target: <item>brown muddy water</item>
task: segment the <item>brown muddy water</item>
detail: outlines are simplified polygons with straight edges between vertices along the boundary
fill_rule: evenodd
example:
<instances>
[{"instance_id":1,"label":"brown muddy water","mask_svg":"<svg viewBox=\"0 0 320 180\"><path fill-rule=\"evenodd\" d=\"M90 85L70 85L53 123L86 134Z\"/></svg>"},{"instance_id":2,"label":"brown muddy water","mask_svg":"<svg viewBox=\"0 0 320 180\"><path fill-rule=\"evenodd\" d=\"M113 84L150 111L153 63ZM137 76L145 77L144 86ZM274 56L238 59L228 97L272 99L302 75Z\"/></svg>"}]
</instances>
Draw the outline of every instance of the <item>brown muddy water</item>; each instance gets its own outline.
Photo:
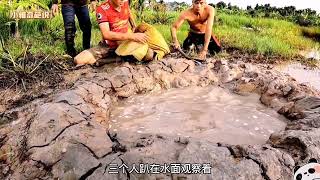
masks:
<instances>
[{"instance_id":1,"label":"brown muddy water","mask_svg":"<svg viewBox=\"0 0 320 180\"><path fill-rule=\"evenodd\" d=\"M278 70L289 75L295 79L300 83L306 84L311 86L320 91L320 69L318 68L313 68L307 67L298 63L295 63L291 64L287 64L281 65L275 68Z\"/></svg>"},{"instance_id":2,"label":"brown muddy water","mask_svg":"<svg viewBox=\"0 0 320 180\"><path fill-rule=\"evenodd\" d=\"M217 143L218 142L232 144L262 144L266 142L271 133L279 131L284 129L286 124L284 118L271 109L267 108L260 103L258 95L253 94L249 96L241 96L233 94L224 89L216 87L208 87L204 88L198 87L191 87L180 89L172 89L157 93L135 96L121 102L111 113L110 131L113 132L150 133L155 134L193 138Z\"/></svg>"}]
</instances>

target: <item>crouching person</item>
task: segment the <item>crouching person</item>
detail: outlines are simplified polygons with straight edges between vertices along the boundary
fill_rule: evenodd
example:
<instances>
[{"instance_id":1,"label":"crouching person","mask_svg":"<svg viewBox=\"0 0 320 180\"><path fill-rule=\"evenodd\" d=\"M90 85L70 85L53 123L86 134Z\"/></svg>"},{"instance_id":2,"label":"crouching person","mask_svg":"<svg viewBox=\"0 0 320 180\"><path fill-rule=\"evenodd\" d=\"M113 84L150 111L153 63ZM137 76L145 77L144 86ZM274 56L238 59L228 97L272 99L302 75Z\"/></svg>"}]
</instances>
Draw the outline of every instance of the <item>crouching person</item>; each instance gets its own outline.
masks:
<instances>
[{"instance_id":1,"label":"crouching person","mask_svg":"<svg viewBox=\"0 0 320 180\"><path fill-rule=\"evenodd\" d=\"M181 47L177 38L177 31L186 19L190 27L189 33L183 44L183 49L188 50L193 44L199 52L199 59L205 59L208 52L208 50L211 55L217 53L221 51L221 47L220 43L214 35L213 36L212 29L213 23L214 21L215 11L213 7L207 4L205 0L192 0L192 7L182 12L177 20L173 25L171 29L172 39L174 43L175 48L178 49Z\"/></svg>"},{"instance_id":2,"label":"crouching person","mask_svg":"<svg viewBox=\"0 0 320 180\"><path fill-rule=\"evenodd\" d=\"M143 33L133 33L131 28L135 29L135 23L132 15L130 11L129 6L128 0L108 0L96 8L96 15L100 30L101 31L103 40L99 44L99 45L90 49L85 50L76 56L74 60L77 65L92 64L96 63L100 65L108 63L113 59L105 59L109 56L114 53L120 42L128 40L137 42L142 43L146 43L148 39L147 35Z\"/></svg>"}]
</instances>

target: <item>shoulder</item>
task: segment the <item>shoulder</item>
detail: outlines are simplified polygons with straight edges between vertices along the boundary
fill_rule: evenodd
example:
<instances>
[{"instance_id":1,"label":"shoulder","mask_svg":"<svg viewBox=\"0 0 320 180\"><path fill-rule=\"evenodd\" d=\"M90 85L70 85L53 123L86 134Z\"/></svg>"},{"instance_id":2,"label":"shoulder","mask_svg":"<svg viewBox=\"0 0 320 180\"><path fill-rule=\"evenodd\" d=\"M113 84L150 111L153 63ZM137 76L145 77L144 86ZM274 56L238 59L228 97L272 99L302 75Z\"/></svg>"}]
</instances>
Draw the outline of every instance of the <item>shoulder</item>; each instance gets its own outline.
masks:
<instances>
[{"instance_id":1,"label":"shoulder","mask_svg":"<svg viewBox=\"0 0 320 180\"><path fill-rule=\"evenodd\" d=\"M192 13L192 9L190 9L192 8L185 10L181 12L180 17L187 19L191 14Z\"/></svg>"},{"instance_id":2,"label":"shoulder","mask_svg":"<svg viewBox=\"0 0 320 180\"><path fill-rule=\"evenodd\" d=\"M106 11L110 9L110 5L108 0L107 1L101 4L97 7L97 12L100 11Z\"/></svg>"},{"instance_id":3,"label":"shoulder","mask_svg":"<svg viewBox=\"0 0 320 180\"><path fill-rule=\"evenodd\" d=\"M209 5L206 5L205 10L206 8L206 10L209 14L213 13L214 15L215 11L215 8Z\"/></svg>"},{"instance_id":4,"label":"shoulder","mask_svg":"<svg viewBox=\"0 0 320 180\"><path fill-rule=\"evenodd\" d=\"M109 5L108 1L107 1L103 3L96 8L96 16L98 23L106 22L109 20L108 13L109 15L108 10L110 9L110 5Z\"/></svg>"}]
</instances>

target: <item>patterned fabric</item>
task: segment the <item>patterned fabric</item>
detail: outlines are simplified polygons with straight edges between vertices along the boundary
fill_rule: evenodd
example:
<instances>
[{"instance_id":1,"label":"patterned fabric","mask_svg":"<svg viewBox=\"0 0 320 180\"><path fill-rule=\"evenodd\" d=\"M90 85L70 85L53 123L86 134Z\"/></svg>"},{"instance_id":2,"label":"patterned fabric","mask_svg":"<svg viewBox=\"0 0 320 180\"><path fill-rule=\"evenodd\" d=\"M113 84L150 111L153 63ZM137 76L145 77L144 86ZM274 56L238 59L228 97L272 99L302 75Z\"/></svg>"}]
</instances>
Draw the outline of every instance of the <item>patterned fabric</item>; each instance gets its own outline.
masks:
<instances>
[{"instance_id":1,"label":"patterned fabric","mask_svg":"<svg viewBox=\"0 0 320 180\"><path fill-rule=\"evenodd\" d=\"M109 24L110 31L115 32L127 33L129 29L129 22L130 12L129 5L128 1L124 1L124 4L119 8L121 9L117 10L113 7L109 1L109 0L106 1L106 2L97 7L96 11L96 15L98 23L108 22ZM110 47L117 47L117 43L113 41L109 41L107 42Z\"/></svg>"}]
</instances>

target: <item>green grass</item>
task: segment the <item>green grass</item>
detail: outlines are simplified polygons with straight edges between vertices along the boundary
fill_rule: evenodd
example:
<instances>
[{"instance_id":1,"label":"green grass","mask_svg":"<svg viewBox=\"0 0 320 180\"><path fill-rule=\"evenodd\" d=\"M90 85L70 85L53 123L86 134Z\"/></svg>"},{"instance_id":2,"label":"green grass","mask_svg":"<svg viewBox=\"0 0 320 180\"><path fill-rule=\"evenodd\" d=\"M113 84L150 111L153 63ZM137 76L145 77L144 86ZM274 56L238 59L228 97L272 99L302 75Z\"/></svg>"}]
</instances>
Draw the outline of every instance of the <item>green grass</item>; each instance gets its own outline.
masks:
<instances>
[{"instance_id":1,"label":"green grass","mask_svg":"<svg viewBox=\"0 0 320 180\"><path fill-rule=\"evenodd\" d=\"M293 23L281 20L268 19L264 18L253 18L241 15L231 15L220 13L218 16L220 20L214 24L213 33L222 41L223 46L234 47L248 52L269 55L278 55L286 57L291 57L299 53L299 51L319 47L319 43L303 35L303 31L310 29L314 32L319 28L303 28ZM23 39L19 41L12 39L7 41L7 47L13 51L13 55L21 53L20 49L26 41L31 44L31 52L36 54L41 53L55 55L63 55L65 47L64 42L64 32L62 16L60 15L50 20L35 20L21 21L19 25L20 31ZM167 21L166 19L162 20L163 14L155 17L152 11L145 11L143 21L157 24L153 24L163 35L168 43L171 43L170 25L174 19L178 16L178 12L165 12L168 17L175 17ZM93 26L92 33L92 45L96 45L101 39L101 35L94 14L90 14ZM188 26L185 22L178 32L178 38L181 44L186 37L188 32ZM75 41L77 50L82 51L82 34L77 22L77 31ZM5 33L0 30L0 35ZM166 22L165 24L161 23Z\"/></svg>"},{"instance_id":2,"label":"green grass","mask_svg":"<svg viewBox=\"0 0 320 180\"><path fill-rule=\"evenodd\" d=\"M257 53L269 55L279 55L289 57L296 55L301 50L311 49L319 44L312 40L303 36L301 27L293 23L281 20L268 19L264 18L251 18L244 16L240 17L231 15L224 14L220 14L219 17L222 23L217 24L214 28L214 32L221 40L226 46L234 47L254 53ZM247 27L251 27L251 29L245 28Z\"/></svg>"}]
</instances>

